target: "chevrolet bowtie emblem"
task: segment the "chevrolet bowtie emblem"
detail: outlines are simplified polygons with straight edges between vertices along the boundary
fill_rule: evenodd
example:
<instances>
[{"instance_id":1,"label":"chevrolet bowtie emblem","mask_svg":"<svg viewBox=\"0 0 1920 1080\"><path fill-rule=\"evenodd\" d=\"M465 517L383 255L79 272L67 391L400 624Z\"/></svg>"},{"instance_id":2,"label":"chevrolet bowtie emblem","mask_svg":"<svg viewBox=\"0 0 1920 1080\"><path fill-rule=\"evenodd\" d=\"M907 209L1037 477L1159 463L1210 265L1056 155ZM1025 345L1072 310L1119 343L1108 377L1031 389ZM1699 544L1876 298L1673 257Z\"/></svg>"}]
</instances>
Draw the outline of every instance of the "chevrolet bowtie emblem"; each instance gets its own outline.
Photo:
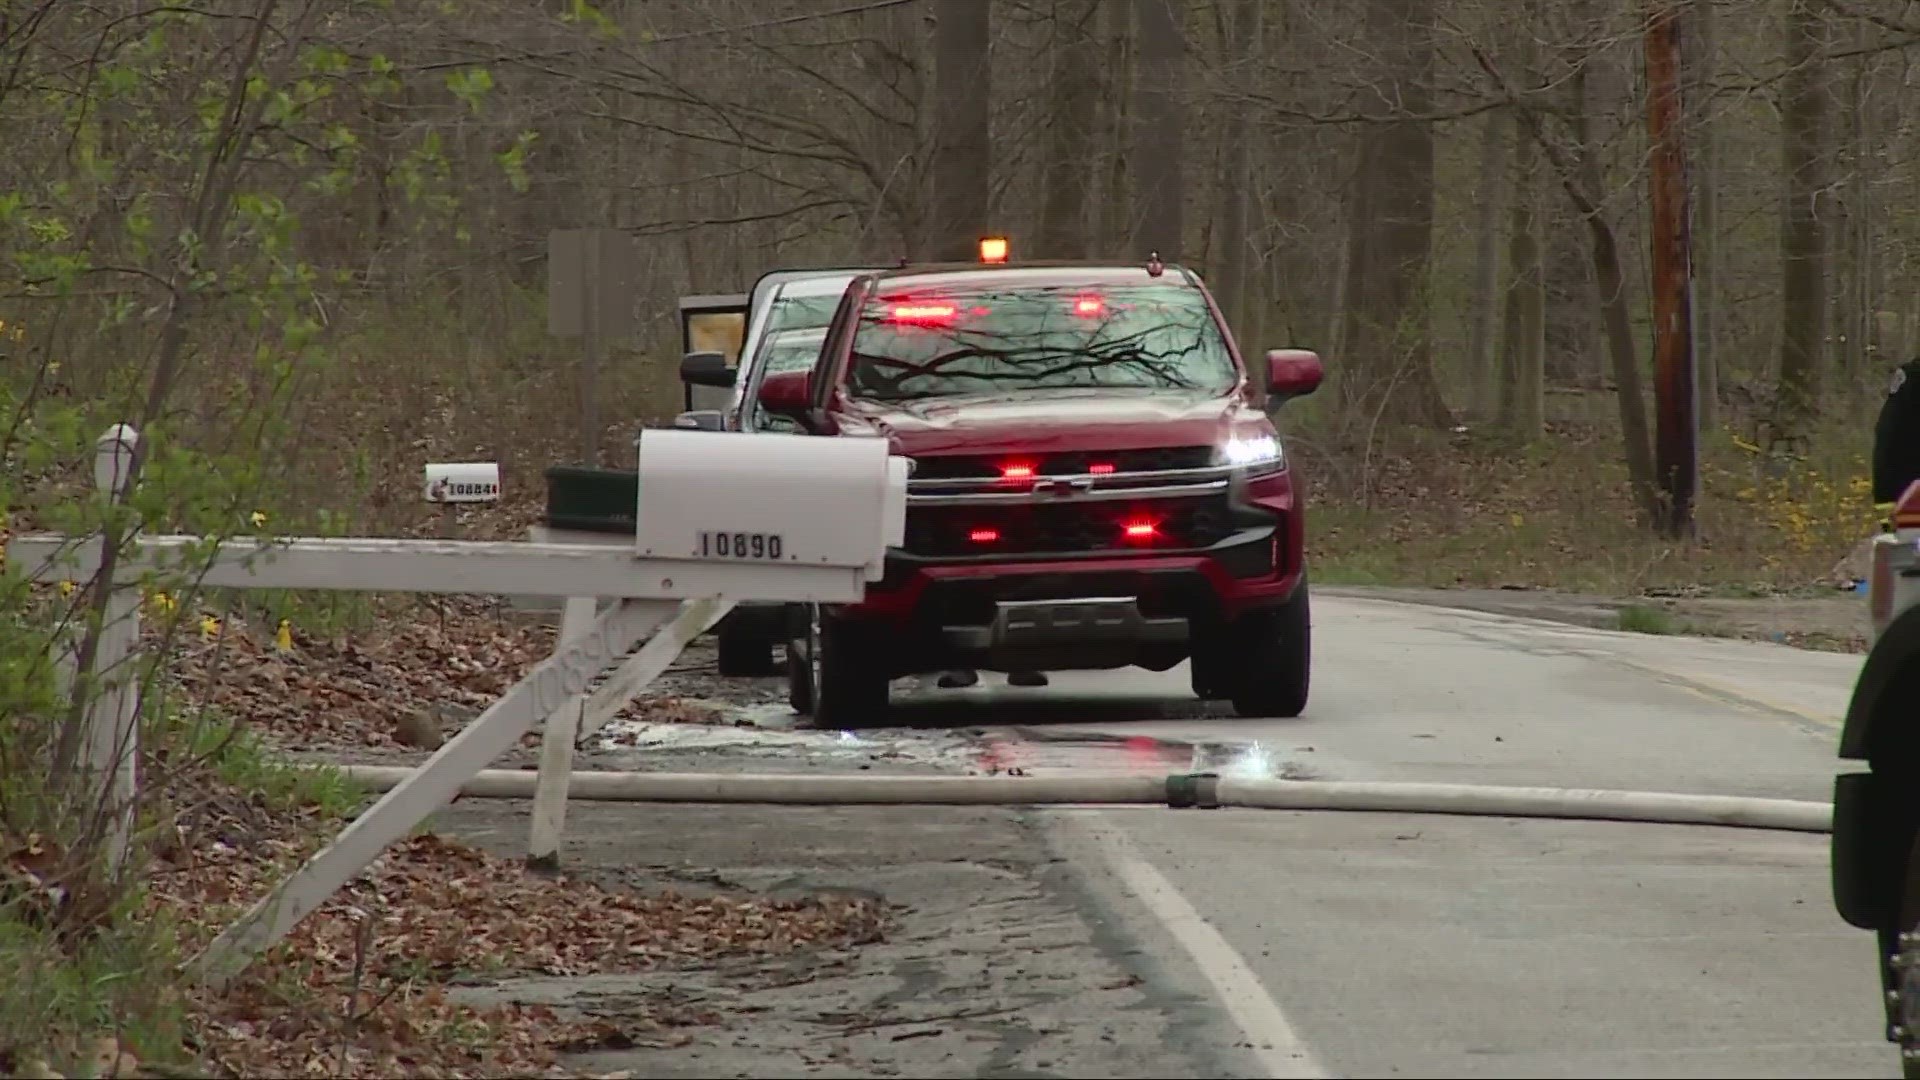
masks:
<instances>
[{"instance_id":1,"label":"chevrolet bowtie emblem","mask_svg":"<svg viewBox=\"0 0 1920 1080\"><path fill-rule=\"evenodd\" d=\"M1059 479L1038 479L1034 485L1034 493L1058 497L1065 497L1091 490L1093 483L1090 478Z\"/></svg>"}]
</instances>

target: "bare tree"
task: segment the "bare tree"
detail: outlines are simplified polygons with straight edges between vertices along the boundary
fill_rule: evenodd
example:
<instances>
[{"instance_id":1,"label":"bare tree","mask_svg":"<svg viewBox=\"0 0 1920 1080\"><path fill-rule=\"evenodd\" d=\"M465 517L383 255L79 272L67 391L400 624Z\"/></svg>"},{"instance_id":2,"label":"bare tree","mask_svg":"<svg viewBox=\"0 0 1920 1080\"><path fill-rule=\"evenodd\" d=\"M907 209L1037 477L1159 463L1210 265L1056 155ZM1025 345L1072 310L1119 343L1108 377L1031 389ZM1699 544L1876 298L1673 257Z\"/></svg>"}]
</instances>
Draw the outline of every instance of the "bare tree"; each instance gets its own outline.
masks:
<instances>
[{"instance_id":1,"label":"bare tree","mask_svg":"<svg viewBox=\"0 0 1920 1080\"><path fill-rule=\"evenodd\" d=\"M1368 41L1379 57L1380 92L1360 131L1348 220L1348 245L1341 342L1352 373L1341 380L1344 401L1383 418L1443 424L1451 422L1432 372L1430 326L1426 289L1432 246L1433 215L1434 131L1424 114L1430 110L1434 66L1435 0L1367 0L1364 25Z\"/></svg>"},{"instance_id":2,"label":"bare tree","mask_svg":"<svg viewBox=\"0 0 1920 1080\"><path fill-rule=\"evenodd\" d=\"M1180 96L1183 82L1181 69L1186 61L1185 28L1180 14L1184 7L1171 0L1133 0L1138 56L1134 66L1133 165L1135 200L1132 257L1142 257L1152 249L1169 261L1185 257L1185 117Z\"/></svg>"},{"instance_id":3,"label":"bare tree","mask_svg":"<svg viewBox=\"0 0 1920 1080\"><path fill-rule=\"evenodd\" d=\"M1718 353L1720 292L1719 283L1719 124L1711 91L1717 70L1719 10L1716 0L1695 0L1684 29L1691 41L1685 43L1686 85L1693 120L1692 149L1695 175L1693 241L1698 416L1703 429L1717 424L1719 389Z\"/></svg>"},{"instance_id":4,"label":"bare tree","mask_svg":"<svg viewBox=\"0 0 1920 1080\"><path fill-rule=\"evenodd\" d=\"M1252 183L1249 110L1242 108L1231 112L1223 136L1226 141L1216 218L1216 247L1221 253L1212 276L1212 286L1244 350L1257 331L1250 318L1248 268L1253 254L1253 241L1248 228L1249 188ZM1236 72L1246 71L1261 50L1264 25L1262 0L1237 0L1233 7L1231 22L1223 26L1223 35L1235 43Z\"/></svg>"},{"instance_id":5,"label":"bare tree","mask_svg":"<svg viewBox=\"0 0 1920 1080\"><path fill-rule=\"evenodd\" d=\"M991 230L989 198L992 160L989 81L990 5L976 0L936 0L936 137L933 161L935 223L931 249L939 257L951 260L969 260L978 237Z\"/></svg>"},{"instance_id":6,"label":"bare tree","mask_svg":"<svg viewBox=\"0 0 1920 1080\"><path fill-rule=\"evenodd\" d=\"M1099 42L1095 34L1096 0L1053 0L1050 27L1053 37L1053 67L1048 94L1048 134L1045 185L1040 221L1034 244L1037 256L1059 258L1080 258L1089 254L1089 231L1093 223L1088 211L1094 187L1093 143L1095 138L1098 83Z\"/></svg>"},{"instance_id":7,"label":"bare tree","mask_svg":"<svg viewBox=\"0 0 1920 1080\"><path fill-rule=\"evenodd\" d=\"M1511 243L1517 243L1521 226L1532 229L1531 205L1523 222L1518 209L1528 195L1515 189L1517 168L1513 158L1515 124L1508 109L1489 110L1483 117L1477 179L1478 218L1475 227L1475 265L1469 317L1471 321L1467 353L1474 408L1483 411L1497 411L1497 402L1508 384L1500 371L1505 358L1501 334L1512 335L1512 313L1505 328L1501 323L1502 272L1517 273L1519 265L1511 261L1524 253L1510 250L1508 262L1503 267L1500 242L1504 210L1510 218ZM1514 296L1510 285L1506 296Z\"/></svg>"},{"instance_id":8,"label":"bare tree","mask_svg":"<svg viewBox=\"0 0 1920 1080\"><path fill-rule=\"evenodd\" d=\"M1502 428L1526 440L1541 437L1544 426L1544 389L1546 276L1542 256L1543 225L1540 156L1531 138L1521 133L1513 160L1508 228L1507 283L1503 305L1487 305L1495 310L1505 309L1497 367L1496 419Z\"/></svg>"},{"instance_id":9,"label":"bare tree","mask_svg":"<svg viewBox=\"0 0 1920 1080\"><path fill-rule=\"evenodd\" d=\"M1781 128L1784 173L1781 218L1781 255L1782 285L1778 379L1769 435L1774 444L1798 441L1818 407L1827 323L1826 248L1825 225L1828 197L1824 167L1827 115L1823 62L1819 55L1825 44L1825 10L1818 0L1790 0L1783 18L1787 72L1782 85Z\"/></svg>"}]
</instances>

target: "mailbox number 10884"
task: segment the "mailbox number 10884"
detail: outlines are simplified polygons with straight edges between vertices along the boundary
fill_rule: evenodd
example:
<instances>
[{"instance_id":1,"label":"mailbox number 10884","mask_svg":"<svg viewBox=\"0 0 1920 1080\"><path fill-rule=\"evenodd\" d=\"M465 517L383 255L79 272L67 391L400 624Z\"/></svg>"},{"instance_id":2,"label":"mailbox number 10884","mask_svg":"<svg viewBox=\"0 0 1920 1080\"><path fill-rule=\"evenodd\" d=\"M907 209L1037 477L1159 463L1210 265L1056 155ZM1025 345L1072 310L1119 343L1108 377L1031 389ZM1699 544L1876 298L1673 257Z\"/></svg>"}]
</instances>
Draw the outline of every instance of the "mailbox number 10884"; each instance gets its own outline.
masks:
<instances>
[{"instance_id":1,"label":"mailbox number 10884","mask_svg":"<svg viewBox=\"0 0 1920 1080\"><path fill-rule=\"evenodd\" d=\"M698 533L700 558L763 560L780 560L783 556L783 540L780 534L719 531L702 531Z\"/></svg>"}]
</instances>

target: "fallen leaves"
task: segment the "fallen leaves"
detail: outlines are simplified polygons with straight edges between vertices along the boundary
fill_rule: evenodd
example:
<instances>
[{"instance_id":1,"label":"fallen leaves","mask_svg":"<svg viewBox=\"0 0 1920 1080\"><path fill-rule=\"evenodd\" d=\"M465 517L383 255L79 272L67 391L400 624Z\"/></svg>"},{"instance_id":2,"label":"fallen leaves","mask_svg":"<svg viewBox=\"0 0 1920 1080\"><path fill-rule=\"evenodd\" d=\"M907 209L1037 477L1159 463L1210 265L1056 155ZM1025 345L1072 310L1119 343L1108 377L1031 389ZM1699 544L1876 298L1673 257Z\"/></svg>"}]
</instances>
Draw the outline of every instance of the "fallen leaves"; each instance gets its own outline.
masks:
<instances>
[{"instance_id":1,"label":"fallen leaves","mask_svg":"<svg viewBox=\"0 0 1920 1080\"><path fill-rule=\"evenodd\" d=\"M877 901L844 896L792 899L644 895L526 871L520 864L429 833L395 845L222 993L193 995L190 1008L200 1058L226 1076L431 1077L566 1076L557 1061L563 1050L634 1042L637 1032L531 1005L481 1006L460 1001L447 985L519 974L565 976L640 971L742 955L778 955L882 940L887 914ZM152 876L151 910L184 927L195 950L338 827L305 815L273 816L239 812L247 799L214 799L180 829L192 839L175 846ZM720 1018L662 1010L648 1018L660 1028Z\"/></svg>"},{"instance_id":2,"label":"fallen leaves","mask_svg":"<svg viewBox=\"0 0 1920 1080\"><path fill-rule=\"evenodd\" d=\"M288 627L289 648L280 648L267 636L228 619L217 637L182 639L173 669L189 701L206 704L287 749L401 746L395 735L405 717L451 710L478 713L552 651L552 627L502 620L485 601L453 599L436 612L415 603L378 613L366 630L332 636L309 635Z\"/></svg>"},{"instance_id":3,"label":"fallen leaves","mask_svg":"<svg viewBox=\"0 0 1920 1080\"><path fill-rule=\"evenodd\" d=\"M287 750L320 750L350 748L432 749L479 713L552 652L556 628L540 622L501 616L492 601L449 597L437 609L416 601L389 604L362 630L323 637L289 629L290 648L236 619L194 616L197 629L212 624L215 631L178 635L172 669L187 700L210 706ZM616 714L619 718L664 723L715 724L729 722L715 706L676 696L654 694L630 702ZM522 745L538 746L539 734L529 732Z\"/></svg>"}]
</instances>

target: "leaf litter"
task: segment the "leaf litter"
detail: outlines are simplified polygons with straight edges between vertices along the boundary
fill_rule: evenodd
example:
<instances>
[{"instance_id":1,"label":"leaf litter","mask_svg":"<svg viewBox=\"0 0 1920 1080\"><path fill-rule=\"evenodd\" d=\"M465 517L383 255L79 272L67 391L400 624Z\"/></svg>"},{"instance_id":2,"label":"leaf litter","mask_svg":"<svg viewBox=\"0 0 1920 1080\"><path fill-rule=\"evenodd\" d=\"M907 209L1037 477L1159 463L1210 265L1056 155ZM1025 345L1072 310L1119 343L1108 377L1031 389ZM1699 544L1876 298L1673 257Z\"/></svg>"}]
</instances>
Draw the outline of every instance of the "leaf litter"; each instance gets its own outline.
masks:
<instances>
[{"instance_id":1,"label":"leaf litter","mask_svg":"<svg viewBox=\"0 0 1920 1080\"><path fill-rule=\"evenodd\" d=\"M183 630L172 670L189 701L205 704L286 750L403 749L420 743L405 732L419 717L446 736L487 707L553 651L556 627L537 621L501 617L491 600L452 596L434 606L414 600L381 604L369 625L352 633L318 634L290 626L284 650L265 629L223 620ZM643 696L620 710L620 718L662 723L724 723L718 709L673 696ZM538 747L538 731L522 736L523 747Z\"/></svg>"},{"instance_id":2,"label":"leaf litter","mask_svg":"<svg viewBox=\"0 0 1920 1080\"><path fill-rule=\"evenodd\" d=\"M656 970L740 957L852 948L884 939L888 915L882 902L855 896L769 898L626 892L560 876L541 875L453 839L422 833L396 844L223 990L155 988L154 1001L183 1007L190 1037L180 1051L198 1065L190 1075L141 1059L112 1035L66 1054L90 1075L260 1077L580 1077L560 1057L583 1048L682 1044L677 1028L721 1022L723 1016L661 1000L617 1022L520 1002L481 1004L459 1000L450 987L519 975L562 977ZM167 675L186 698L283 750L399 749L399 717L424 710L456 725L483 709L553 650L554 626L501 618L493 600L451 596L435 603L377 598L372 625L336 635L252 625L211 608L143 621L143 638L175 634ZM175 771L169 779L192 792L149 791L172 817L161 829L143 893L146 917L178 930L182 955L192 955L339 831L343 821L315 807L271 806L262 793ZM53 905L62 902L45 844L0 835L0 894L26 890ZM720 711L703 702L663 695L630 703L620 716L659 723L721 724ZM59 1076L44 1060L2 1061L8 1074Z\"/></svg>"},{"instance_id":3,"label":"leaf litter","mask_svg":"<svg viewBox=\"0 0 1920 1080\"><path fill-rule=\"evenodd\" d=\"M884 940L888 913L880 902L857 896L766 898L630 892L528 871L522 865L439 835L421 833L396 844L224 990L187 993L195 1057L222 1076L433 1077L576 1076L560 1065L560 1054L586 1045L673 1045L677 1028L720 1022L721 1016L659 1003L616 1024L531 1004L477 1005L456 1000L447 987L525 974L558 977L651 971L744 956L779 956L819 949L849 948ZM339 822L310 811L272 813L236 792L181 815L150 873L149 912L182 927L182 947L190 955L339 829Z\"/></svg>"}]
</instances>

